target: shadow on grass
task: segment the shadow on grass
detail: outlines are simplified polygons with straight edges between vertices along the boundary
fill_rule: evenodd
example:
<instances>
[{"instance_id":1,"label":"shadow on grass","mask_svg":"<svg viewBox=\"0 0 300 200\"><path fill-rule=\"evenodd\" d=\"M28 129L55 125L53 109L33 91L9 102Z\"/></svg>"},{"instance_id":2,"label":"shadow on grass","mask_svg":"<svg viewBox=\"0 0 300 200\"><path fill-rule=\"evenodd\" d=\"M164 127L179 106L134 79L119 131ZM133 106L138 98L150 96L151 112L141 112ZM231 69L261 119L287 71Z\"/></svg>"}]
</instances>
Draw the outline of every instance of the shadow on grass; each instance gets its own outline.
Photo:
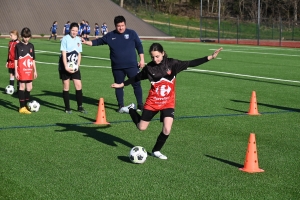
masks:
<instances>
[{"instance_id":1,"label":"shadow on grass","mask_svg":"<svg viewBox=\"0 0 300 200\"><path fill-rule=\"evenodd\" d=\"M104 144L111 146L118 146L117 143L121 144L128 147L130 149L135 146L134 145L120 138L104 132L99 130L99 129L103 130L110 127L111 126L103 126L89 127L71 124L57 123L56 124L56 125L64 128L63 130L56 130L56 132L66 132L71 131L78 132L84 134L83 136L86 137L92 138ZM134 164L130 161L128 156L118 156L117 158L122 161L124 162ZM128 154L129 156L129 152L128 150Z\"/></svg>"},{"instance_id":2,"label":"shadow on grass","mask_svg":"<svg viewBox=\"0 0 300 200\"><path fill-rule=\"evenodd\" d=\"M6 100L1 99L0 101L0 105L8 109L13 110L17 112L18 112L19 108L20 107L11 102Z\"/></svg>"},{"instance_id":3,"label":"shadow on grass","mask_svg":"<svg viewBox=\"0 0 300 200\"><path fill-rule=\"evenodd\" d=\"M268 104L262 103L257 103L258 106L263 106L273 108L287 111L300 112L300 109L293 108L282 106ZM237 100L232 100L231 98L231 101L239 103L245 103L249 104L251 103L247 101ZM245 113L245 111L241 111L228 108L225 109L227 109L241 112Z\"/></svg>"},{"instance_id":4,"label":"shadow on grass","mask_svg":"<svg viewBox=\"0 0 300 200\"><path fill-rule=\"evenodd\" d=\"M18 112L19 110L19 99L18 102L15 103L13 102L1 99L0 104L2 106L6 108L11 110L16 111ZM2 91L3 95L8 95L15 99L18 99L18 95L16 91L15 89L15 91L12 95L6 94L5 89L6 88L0 88L0 91Z\"/></svg>"},{"instance_id":5,"label":"shadow on grass","mask_svg":"<svg viewBox=\"0 0 300 200\"><path fill-rule=\"evenodd\" d=\"M135 164L131 162L128 156L118 156L118 159L124 162L130 163L133 164Z\"/></svg>"},{"instance_id":6,"label":"shadow on grass","mask_svg":"<svg viewBox=\"0 0 300 200\"><path fill-rule=\"evenodd\" d=\"M242 113L247 114L249 112L247 111L243 111L235 109L227 108L225 108L225 109L233 111Z\"/></svg>"},{"instance_id":7,"label":"shadow on grass","mask_svg":"<svg viewBox=\"0 0 300 200\"><path fill-rule=\"evenodd\" d=\"M62 96L62 92L56 92L45 90L41 91L44 93L40 94L34 95L30 98L33 99L35 98L39 100L36 101L39 101L41 105L50 107L51 108L59 107L55 109L62 110L64 110L64 105ZM47 102L37 97L39 97L39 96L43 97L48 96L52 96L56 97L61 98L61 106ZM99 102L99 99L96 99L85 96L83 96L83 108L85 104L94 105L98 106ZM105 108L115 110L119 109L118 108L118 106L119 105L106 102L105 103ZM75 90L74 92L70 91L69 98L70 96L70 101L75 101L76 103L76 99ZM76 109L77 111L77 107L76 105Z\"/></svg>"},{"instance_id":8,"label":"shadow on grass","mask_svg":"<svg viewBox=\"0 0 300 200\"><path fill-rule=\"evenodd\" d=\"M0 87L0 91L4 94L6 94L5 89L5 88Z\"/></svg>"},{"instance_id":9,"label":"shadow on grass","mask_svg":"<svg viewBox=\"0 0 300 200\"><path fill-rule=\"evenodd\" d=\"M233 162L228 160L223 159L208 155L205 155L206 157L211 158L218 161L228 164L232 166L240 168L244 167L244 166L238 163Z\"/></svg>"},{"instance_id":10,"label":"shadow on grass","mask_svg":"<svg viewBox=\"0 0 300 200\"><path fill-rule=\"evenodd\" d=\"M128 142L127 141L113 135L100 131L110 127L111 126L92 126L86 127L88 126L82 126L74 124L56 123L56 125L65 128L62 130L56 130L56 132L67 132L71 131L80 133L85 134L82 136L92 138L104 144L111 146L118 146L117 143L119 143L130 148L132 148L134 145Z\"/></svg>"}]
</instances>

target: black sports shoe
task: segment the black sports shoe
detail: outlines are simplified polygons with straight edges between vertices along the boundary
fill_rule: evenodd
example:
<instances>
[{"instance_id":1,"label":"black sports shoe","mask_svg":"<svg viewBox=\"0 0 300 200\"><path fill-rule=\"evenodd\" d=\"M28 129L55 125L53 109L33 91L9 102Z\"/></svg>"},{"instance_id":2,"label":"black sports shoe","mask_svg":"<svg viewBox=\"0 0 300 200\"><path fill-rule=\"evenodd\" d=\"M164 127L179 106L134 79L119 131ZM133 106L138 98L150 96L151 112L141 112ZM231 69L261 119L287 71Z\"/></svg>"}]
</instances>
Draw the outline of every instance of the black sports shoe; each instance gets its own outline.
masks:
<instances>
[{"instance_id":1,"label":"black sports shoe","mask_svg":"<svg viewBox=\"0 0 300 200\"><path fill-rule=\"evenodd\" d=\"M143 110L144 105L143 107L143 105L139 104L137 108L137 111L142 112Z\"/></svg>"},{"instance_id":2,"label":"black sports shoe","mask_svg":"<svg viewBox=\"0 0 300 200\"><path fill-rule=\"evenodd\" d=\"M78 112L80 112L84 114L87 114L87 111L81 106L78 107Z\"/></svg>"}]
</instances>

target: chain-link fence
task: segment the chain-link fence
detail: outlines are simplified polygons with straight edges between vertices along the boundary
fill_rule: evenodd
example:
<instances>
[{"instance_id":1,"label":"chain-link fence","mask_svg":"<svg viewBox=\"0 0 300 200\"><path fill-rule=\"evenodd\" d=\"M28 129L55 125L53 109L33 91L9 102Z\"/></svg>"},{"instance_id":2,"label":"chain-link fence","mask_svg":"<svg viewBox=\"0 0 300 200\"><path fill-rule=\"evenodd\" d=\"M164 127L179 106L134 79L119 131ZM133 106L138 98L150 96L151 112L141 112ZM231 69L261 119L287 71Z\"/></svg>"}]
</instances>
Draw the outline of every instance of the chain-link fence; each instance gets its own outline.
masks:
<instances>
[{"instance_id":1,"label":"chain-link fence","mask_svg":"<svg viewBox=\"0 0 300 200\"><path fill-rule=\"evenodd\" d=\"M158 12L153 6L141 3L141 1L133 0L131 1L127 1L125 8L136 16L153 25L153 26L171 36L175 36L177 38L192 38L207 42L212 41L226 40L238 44L246 40L248 41L252 40L253 43L259 43L260 41L268 40L277 42L276 46L282 46L282 41L287 41L291 42L296 41L300 41L300 22L296 21L290 21L279 19L261 19L259 23L257 19L248 20L236 18L226 18L210 17L204 16L199 19L200 14L200 10L195 10L194 13L199 18L191 18L173 15L169 15L165 13Z\"/></svg>"}]
</instances>

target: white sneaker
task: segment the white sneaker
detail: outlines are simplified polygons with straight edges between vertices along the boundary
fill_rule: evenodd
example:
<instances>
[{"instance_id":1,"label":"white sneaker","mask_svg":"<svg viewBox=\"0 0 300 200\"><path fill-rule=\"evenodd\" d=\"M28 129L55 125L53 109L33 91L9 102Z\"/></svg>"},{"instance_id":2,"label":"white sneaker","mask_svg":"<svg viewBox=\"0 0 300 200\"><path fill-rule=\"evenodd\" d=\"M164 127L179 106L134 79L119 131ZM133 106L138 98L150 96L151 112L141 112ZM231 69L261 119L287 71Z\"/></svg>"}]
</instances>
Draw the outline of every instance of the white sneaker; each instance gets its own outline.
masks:
<instances>
[{"instance_id":1,"label":"white sneaker","mask_svg":"<svg viewBox=\"0 0 300 200\"><path fill-rule=\"evenodd\" d=\"M120 108L118 112L121 113L129 113L129 109L131 108L135 109L135 104L133 103L129 104L131 105L125 106Z\"/></svg>"},{"instance_id":2,"label":"white sneaker","mask_svg":"<svg viewBox=\"0 0 300 200\"><path fill-rule=\"evenodd\" d=\"M159 151L154 151L156 152L152 152L152 156L156 157L160 159L166 160L168 158Z\"/></svg>"}]
</instances>

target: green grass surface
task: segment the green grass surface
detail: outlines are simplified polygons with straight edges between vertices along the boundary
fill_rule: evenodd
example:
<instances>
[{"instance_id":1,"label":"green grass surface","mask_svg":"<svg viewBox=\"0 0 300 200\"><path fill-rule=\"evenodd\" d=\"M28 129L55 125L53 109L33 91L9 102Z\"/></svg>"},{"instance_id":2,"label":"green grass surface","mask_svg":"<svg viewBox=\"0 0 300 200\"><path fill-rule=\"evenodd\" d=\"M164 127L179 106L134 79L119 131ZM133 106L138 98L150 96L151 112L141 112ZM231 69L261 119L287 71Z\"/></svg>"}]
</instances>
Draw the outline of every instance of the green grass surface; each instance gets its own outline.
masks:
<instances>
[{"instance_id":1,"label":"green grass surface","mask_svg":"<svg viewBox=\"0 0 300 200\"><path fill-rule=\"evenodd\" d=\"M145 132L138 131L132 123L128 114L120 114L116 112L117 106L114 90L109 87L113 82L110 66L108 47L84 47L81 70L83 82L84 106L88 112L86 116L75 111L70 115L64 113L61 82L58 78L57 66L60 42L35 39L30 41L35 45L38 77L33 83L32 98L41 103L40 112L24 115L18 113L19 104L17 96L4 94L4 89L9 81L9 75L5 67L8 39L0 39L0 49L2 66L0 76L1 121L0 132L0 199L227 199L300 199L299 132L300 117L299 96L299 58L300 53L299 49L231 45L223 45L224 50L219 54L218 59L181 73L177 77L176 116L171 134L162 152L168 156L168 160L160 160L150 156L144 164L139 165L130 163L128 153L133 146L140 145L150 152L162 127L157 115ZM183 43L160 41L170 57L187 60L208 55L218 48L220 44ZM241 172L238 168L243 166L250 133L255 133L259 160L259 165L265 172L252 174ZM99 98L105 98L106 117L112 126L106 127L94 125L97 113ZM259 116L250 116L245 114L248 110L252 91L256 91ZM136 103L131 86L125 88L125 104ZM146 61L151 61L147 51L153 41L143 41ZM142 85L145 100L151 83L143 80ZM71 108L76 109L73 84L70 90L71 98Z\"/></svg>"}]
</instances>

